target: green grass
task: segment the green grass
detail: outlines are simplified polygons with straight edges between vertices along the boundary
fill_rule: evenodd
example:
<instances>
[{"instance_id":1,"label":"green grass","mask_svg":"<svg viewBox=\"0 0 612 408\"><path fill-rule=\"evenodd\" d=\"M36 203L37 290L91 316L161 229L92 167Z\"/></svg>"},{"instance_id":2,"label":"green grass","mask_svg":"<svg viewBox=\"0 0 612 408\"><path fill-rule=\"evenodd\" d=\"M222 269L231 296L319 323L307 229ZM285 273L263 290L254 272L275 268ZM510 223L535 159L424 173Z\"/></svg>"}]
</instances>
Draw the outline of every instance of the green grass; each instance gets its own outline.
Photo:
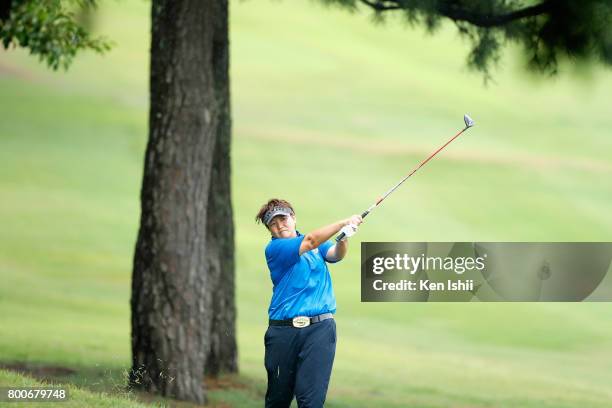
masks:
<instances>
[{"instance_id":1,"label":"green grass","mask_svg":"<svg viewBox=\"0 0 612 408\"><path fill-rule=\"evenodd\" d=\"M448 25L433 37L390 20L386 26L373 26L366 15L352 15L306 2L234 1L231 10L231 69L233 105L233 199L236 219L238 326L241 376L229 380L238 386L213 388L210 403L237 407L261 406L265 385L262 342L271 287L262 252L268 236L252 219L260 205L272 195L287 198L297 208L299 229L305 231L361 210L431 151L461 128L463 112L471 113L478 125L445 151L382 206L360 229L357 241L612 241L612 178L610 101L612 75L597 67L579 76L565 63L565 74L548 82L522 74L516 49L508 49L495 83L483 88L481 77L465 70L466 45ZM75 406L139 406L137 400L121 388L130 362L129 298L132 255L138 226L140 181L146 136L149 11L145 1L103 3L97 27L117 44L106 56L82 54L68 73L51 73L22 51L0 52L0 101L4 120L0 124L0 362L70 367L75 373L56 380L74 386ZM331 269L338 302L338 350L328 397L328 407L606 407L612 399L612 320L606 303L484 304L360 304L359 248L354 242L349 258ZM0 385L36 384L26 376L0 370ZM172 401L141 398L142 403L164 405Z\"/></svg>"},{"instance_id":2,"label":"green grass","mask_svg":"<svg viewBox=\"0 0 612 408\"><path fill-rule=\"evenodd\" d=\"M16 387L56 387L65 389L68 393L68 397L67 401L55 402L43 401L45 402L38 402L4 403L0 405L38 407L44 408L51 407L80 408L86 406L128 408L141 408L147 406L125 396L113 396L106 393L99 393L88 391L69 383L63 384L55 383L51 384L38 381L29 378L6 370L0 370L0 384L9 384Z\"/></svg>"}]
</instances>

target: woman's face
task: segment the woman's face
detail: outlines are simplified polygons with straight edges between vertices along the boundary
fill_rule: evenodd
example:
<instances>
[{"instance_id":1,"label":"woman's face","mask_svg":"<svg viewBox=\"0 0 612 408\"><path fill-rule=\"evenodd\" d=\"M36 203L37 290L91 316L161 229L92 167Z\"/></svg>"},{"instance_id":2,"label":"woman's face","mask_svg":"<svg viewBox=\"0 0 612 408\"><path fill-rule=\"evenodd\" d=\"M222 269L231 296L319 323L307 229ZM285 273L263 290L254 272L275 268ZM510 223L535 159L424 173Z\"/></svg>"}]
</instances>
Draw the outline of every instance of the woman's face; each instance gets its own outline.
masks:
<instances>
[{"instance_id":1,"label":"woman's face","mask_svg":"<svg viewBox=\"0 0 612 408\"><path fill-rule=\"evenodd\" d=\"M274 238L289 238L297 236L296 229L296 219L294 215L279 215L274 217L268 225L268 228Z\"/></svg>"}]
</instances>

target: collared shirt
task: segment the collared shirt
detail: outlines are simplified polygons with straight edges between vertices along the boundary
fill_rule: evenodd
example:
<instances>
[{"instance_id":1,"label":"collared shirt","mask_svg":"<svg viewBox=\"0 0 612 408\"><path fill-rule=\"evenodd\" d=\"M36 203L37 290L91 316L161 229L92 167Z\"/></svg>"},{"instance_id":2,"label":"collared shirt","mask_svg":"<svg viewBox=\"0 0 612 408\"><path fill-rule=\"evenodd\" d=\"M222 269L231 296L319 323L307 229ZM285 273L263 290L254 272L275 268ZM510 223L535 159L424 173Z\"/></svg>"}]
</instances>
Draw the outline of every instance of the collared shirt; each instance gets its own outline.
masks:
<instances>
[{"instance_id":1,"label":"collared shirt","mask_svg":"<svg viewBox=\"0 0 612 408\"><path fill-rule=\"evenodd\" d=\"M299 249L305 236L297 232L297 237L291 238L273 238L266 247L265 252L266 259L273 285L273 293L268 313L271 320L282 320L300 316L313 316L328 312L335 313L336 309L336 302L329 270L326 264L327 260L325 257L328 251L334 244L329 241L322 243L319 247L299 255Z\"/></svg>"}]
</instances>

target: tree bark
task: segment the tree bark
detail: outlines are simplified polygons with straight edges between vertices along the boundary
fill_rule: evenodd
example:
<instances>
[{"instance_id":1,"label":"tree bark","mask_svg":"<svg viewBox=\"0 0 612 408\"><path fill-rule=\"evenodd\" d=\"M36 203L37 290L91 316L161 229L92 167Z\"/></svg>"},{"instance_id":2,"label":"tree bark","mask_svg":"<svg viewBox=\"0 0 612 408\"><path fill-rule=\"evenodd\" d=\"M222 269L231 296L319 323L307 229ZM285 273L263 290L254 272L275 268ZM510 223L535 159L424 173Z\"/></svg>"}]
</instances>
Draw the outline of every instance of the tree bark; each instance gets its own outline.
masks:
<instances>
[{"instance_id":1,"label":"tree bark","mask_svg":"<svg viewBox=\"0 0 612 408\"><path fill-rule=\"evenodd\" d=\"M229 188L229 148L229 95L217 95L226 85L215 83L228 79L216 73L215 54L220 53L215 37L218 14L227 4L221 5L215 0L154 0L152 4L152 25L149 133L141 195L141 220L134 258L131 305L132 313L132 349L133 359L129 382L132 387L162 394L166 396L201 403L205 402L203 377L211 347L211 330L215 327L227 327L227 318L213 326L214 304L231 301L233 311L233 286L230 296L213 297L213 290L222 280L215 276L230 275L233 284L233 233ZM224 206L229 209L229 219L222 219L215 212ZM218 235L223 226L231 231Z\"/></svg>"},{"instance_id":2,"label":"tree bark","mask_svg":"<svg viewBox=\"0 0 612 408\"><path fill-rule=\"evenodd\" d=\"M216 140L208 205L207 241L208 245L208 269L211 282L213 309L209 348L205 374L215 376L222 372L238 372L237 349L235 334L235 325L236 313L234 295L235 290L234 277L234 236L233 215L231 201L230 153L231 137L228 18L228 0L217 0L214 5L216 18L214 30L213 51L213 72L219 109L219 121L216 133Z\"/></svg>"}]
</instances>

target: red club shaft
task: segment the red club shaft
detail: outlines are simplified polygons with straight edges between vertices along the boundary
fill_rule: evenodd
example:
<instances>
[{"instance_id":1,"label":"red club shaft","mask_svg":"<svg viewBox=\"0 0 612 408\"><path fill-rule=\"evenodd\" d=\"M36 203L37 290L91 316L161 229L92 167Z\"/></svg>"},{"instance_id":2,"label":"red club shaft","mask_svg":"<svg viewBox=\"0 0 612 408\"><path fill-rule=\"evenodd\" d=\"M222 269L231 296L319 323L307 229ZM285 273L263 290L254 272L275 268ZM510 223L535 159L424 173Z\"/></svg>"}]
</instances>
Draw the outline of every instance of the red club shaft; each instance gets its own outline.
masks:
<instances>
[{"instance_id":1,"label":"red club shaft","mask_svg":"<svg viewBox=\"0 0 612 408\"><path fill-rule=\"evenodd\" d=\"M380 198L375 203L374 207L378 205L392 193L396 189L415 173L429 161L448 145L458 137L466 130L470 127L466 127L460 131L443 145L415 167L412 171L397 184L388 191Z\"/></svg>"},{"instance_id":2,"label":"red club shaft","mask_svg":"<svg viewBox=\"0 0 612 408\"><path fill-rule=\"evenodd\" d=\"M467 116L463 118L466 122L466 127L461 130L454 136L425 159L421 162L406 176L398 183L389 190L382 196L377 199L378 200L360 215L364 218L376 207L398 188L402 184L435 156L448 145L461 135L464 131L473 126L473 121ZM339 241L343 239L345 234L341 233L336 237L336 241Z\"/></svg>"}]
</instances>

